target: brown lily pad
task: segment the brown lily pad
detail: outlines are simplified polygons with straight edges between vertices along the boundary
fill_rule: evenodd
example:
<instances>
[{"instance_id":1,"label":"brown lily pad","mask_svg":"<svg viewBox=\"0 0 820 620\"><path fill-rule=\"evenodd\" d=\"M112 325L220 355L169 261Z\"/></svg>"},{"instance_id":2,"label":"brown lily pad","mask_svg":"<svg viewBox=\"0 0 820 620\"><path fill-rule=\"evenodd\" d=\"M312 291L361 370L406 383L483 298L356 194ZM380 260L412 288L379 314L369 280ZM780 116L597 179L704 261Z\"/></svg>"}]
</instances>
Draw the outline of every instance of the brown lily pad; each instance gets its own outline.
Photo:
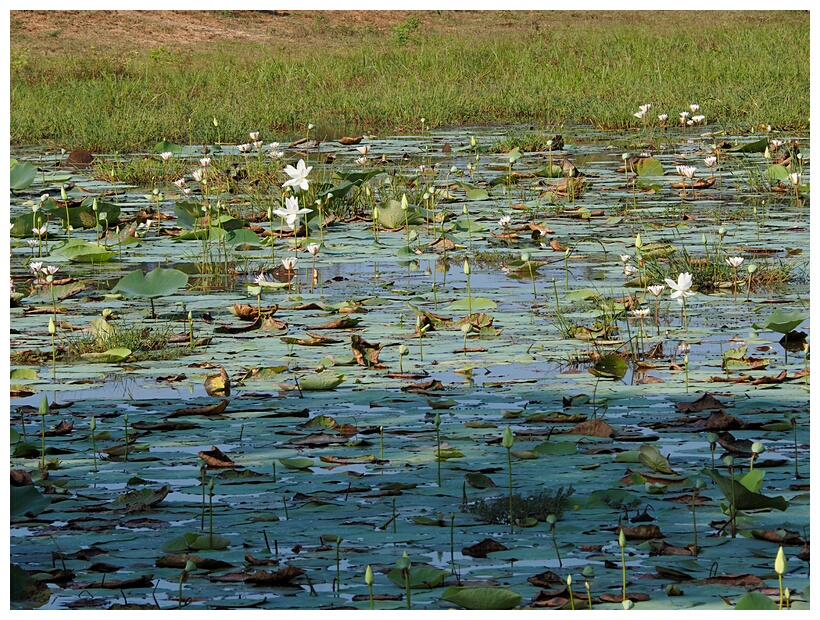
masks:
<instances>
[{"instance_id":1,"label":"brown lily pad","mask_svg":"<svg viewBox=\"0 0 820 620\"><path fill-rule=\"evenodd\" d=\"M200 407L184 408L178 409L169 414L169 418L171 418L186 415L218 415L223 413L226 409L229 403L229 400L223 400L217 403Z\"/></svg>"},{"instance_id":2,"label":"brown lily pad","mask_svg":"<svg viewBox=\"0 0 820 620\"><path fill-rule=\"evenodd\" d=\"M370 343L366 341L357 334L353 334L350 338L351 345L354 357L359 365L374 369L382 369L386 366L378 360L379 355L383 347L380 343Z\"/></svg>"},{"instance_id":3,"label":"brown lily pad","mask_svg":"<svg viewBox=\"0 0 820 620\"><path fill-rule=\"evenodd\" d=\"M659 539L665 537L658 526L654 524L642 524L635 527L625 527L621 526L618 530L623 531L624 535L627 540L642 540Z\"/></svg>"},{"instance_id":4,"label":"brown lily pad","mask_svg":"<svg viewBox=\"0 0 820 620\"><path fill-rule=\"evenodd\" d=\"M210 396L230 396L230 379L226 371L222 367L218 367L220 371L218 375L211 375L206 378L205 385L206 393Z\"/></svg>"},{"instance_id":5,"label":"brown lily pad","mask_svg":"<svg viewBox=\"0 0 820 620\"><path fill-rule=\"evenodd\" d=\"M486 538L480 542L468 547L462 548L462 554L465 555L476 558L486 558L488 553L507 550L508 548L502 544L490 538Z\"/></svg>"},{"instance_id":6,"label":"brown lily pad","mask_svg":"<svg viewBox=\"0 0 820 620\"><path fill-rule=\"evenodd\" d=\"M594 419L581 422L564 432L566 434L592 436L599 437L611 437L613 433L612 427L604 421L600 419Z\"/></svg>"},{"instance_id":7,"label":"brown lily pad","mask_svg":"<svg viewBox=\"0 0 820 620\"><path fill-rule=\"evenodd\" d=\"M236 465L233 461L218 448L213 445L211 451L199 451L198 454L206 463L210 467L220 468L223 467L235 467Z\"/></svg>"},{"instance_id":8,"label":"brown lily pad","mask_svg":"<svg viewBox=\"0 0 820 620\"><path fill-rule=\"evenodd\" d=\"M709 393L707 392L693 402L681 402L675 404L676 408L683 413L694 413L701 412L708 409L721 409L725 407L725 405Z\"/></svg>"},{"instance_id":9,"label":"brown lily pad","mask_svg":"<svg viewBox=\"0 0 820 620\"><path fill-rule=\"evenodd\" d=\"M257 571L250 575L246 581L257 586L275 587L292 586L291 581L305 573L303 569L288 565L277 571L272 572L264 571Z\"/></svg>"}]
</instances>

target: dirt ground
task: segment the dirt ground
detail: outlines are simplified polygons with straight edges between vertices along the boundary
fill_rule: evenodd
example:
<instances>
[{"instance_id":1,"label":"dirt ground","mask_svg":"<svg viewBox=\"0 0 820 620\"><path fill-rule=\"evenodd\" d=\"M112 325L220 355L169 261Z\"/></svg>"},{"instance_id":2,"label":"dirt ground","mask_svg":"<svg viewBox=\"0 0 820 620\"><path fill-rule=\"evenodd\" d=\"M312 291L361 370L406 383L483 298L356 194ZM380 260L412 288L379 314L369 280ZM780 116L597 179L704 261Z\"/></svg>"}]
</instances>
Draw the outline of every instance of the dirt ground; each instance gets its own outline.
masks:
<instances>
[{"instance_id":1,"label":"dirt ground","mask_svg":"<svg viewBox=\"0 0 820 620\"><path fill-rule=\"evenodd\" d=\"M665 25L678 20L691 24L683 12L663 12L662 16L655 12L537 11L313 11L41 11L10 11L10 46L48 54L87 50L124 52L162 46L190 46L227 41L263 44L326 45L368 35L392 34L395 28L410 21L418 19L418 30L428 36L464 35L475 36L507 29L545 32L552 28L565 28L569 24L613 22L630 22L650 27L662 20Z\"/></svg>"}]
</instances>

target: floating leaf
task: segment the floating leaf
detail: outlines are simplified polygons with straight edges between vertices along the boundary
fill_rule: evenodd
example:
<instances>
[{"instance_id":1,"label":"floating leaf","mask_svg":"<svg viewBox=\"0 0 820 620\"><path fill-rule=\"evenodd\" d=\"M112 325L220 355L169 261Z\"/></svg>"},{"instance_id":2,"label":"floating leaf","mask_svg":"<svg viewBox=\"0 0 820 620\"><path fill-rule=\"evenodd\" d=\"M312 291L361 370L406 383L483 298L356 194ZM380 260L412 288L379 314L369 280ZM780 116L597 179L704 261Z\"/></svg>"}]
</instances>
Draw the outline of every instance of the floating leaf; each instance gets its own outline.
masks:
<instances>
[{"instance_id":1,"label":"floating leaf","mask_svg":"<svg viewBox=\"0 0 820 620\"><path fill-rule=\"evenodd\" d=\"M517 593L504 587L450 587L443 593L442 600L448 601L466 609L475 610L500 610L513 609L519 605L522 597Z\"/></svg>"},{"instance_id":2,"label":"floating leaf","mask_svg":"<svg viewBox=\"0 0 820 620\"><path fill-rule=\"evenodd\" d=\"M589 372L596 376L603 378L607 378L615 380L621 380L626 374L628 367L625 359L618 355L614 354L609 354L602 357L596 361L594 365L590 367Z\"/></svg>"},{"instance_id":3,"label":"floating leaf","mask_svg":"<svg viewBox=\"0 0 820 620\"><path fill-rule=\"evenodd\" d=\"M181 287L187 285L188 275L178 269L167 269L158 267L146 274L140 269L136 270L120 279L117 284L113 287L112 292L120 292L129 297L148 298L164 297L171 294Z\"/></svg>"},{"instance_id":4,"label":"floating leaf","mask_svg":"<svg viewBox=\"0 0 820 620\"><path fill-rule=\"evenodd\" d=\"M446 579L451 576L451 572L429 566L423 565L417 565L409 569L409 585L411 589L431 589L437 587ZM394 569L387 573L388 579L395 584L403 588L405 587L405 577L402 570L398 569Z\"/></svg>"},{"instance_id":5,"label":"floating leaf","mask_svg":"<svg viewBox=\"0 0 820 620\"><path fill-rule=\"evenodd\" d=\"M127 348L113 348L100 353L87 353L81 355L82 359L94 363L118 363L124 360L131 355L132 351Z\"/></svg>"},{"instance_id":6,"label":"floating leaf","mask_svg":"<svg viewBox=\"0 0 820 620\"><path fill-rule=\"evenodd\" d=\"M344 382L347 376L328 372L324 372L318 374L305 376L299 379L299 386L302 391L317 391L330 390L334 389Z\"/></svg>"},{"instance_id":7,"label":"floating leaf","mask_svg":"<svg viewBox=\"0 0 820 620\"><path fill-rule=\"evenodd\" d=\"M761 324L753 323L754 328L760 330L768 330L777 332L782 334L786 334L792 331L809 318L809 315L800 311L787 312L782 310L777 310Z\"/></svg>"},{"instance_id":8,"label":"floating leaf","mask_svg":"<svg viewBox=\"0 0 820 620\"><path fill-rule=\"evenodd\" d=\"M41 513L51 505L51 500L43 495L33 486L28 485L20 487L10 486L10 492L11 496L10 501L10 517L14 518L26 515L35 516Z\"/></svg>"},{"instance_id":9,"label":"floating leaf","mask_svg":"<svg viewBox=\"0 0 820 620\"><path fill-rule=\"evenodd\" d=\"M314 460L307 458L280 458L278 460L280 464L289 469L293 469L300 470L308 469L314 465Z\"/></svg>"},{"instance_id":10,"label":"floating leaf","mask_svg":"<svg viewBox=\"0 0 820 620\"><path fill-rule=\"evenodd\" d=\"M749 592L738 599L734 608L736 610L777 610L778 606L771 598L759 592Z\"/></svg>"},{"instance_id":11,"label":"floating leaf","mask_svg":"<svg viewBox=\"0 0 820 620\"><path fill-rule=\"evenodd\" d=\"M29 162L15 162L10 169L10 188L13 192L25 189L32 185L37 173L37 168Z\"/></svg>"},{"instance_id":12,"label":"floating leaf","mask_svg":"<svg viewBox=\"0 0 820 620\"><path fill-rule=\"evenodd\" d=\"M663 457L657 447L650 445L642 445L639 449L639 456L640 462L654 471L666 474L676 474L671 468L667 459Z\"/></svg>"},{"instance_id":13,"label":"floating leaf","mask_svg":"<svg viewBox=\"0 0 820 620\"><path fill-rule=\"evenodd\" d=\"M640 177L649 176L663 176L664 172L664 168L660 161L653 157L641 157L634 165L634 171L636 175Z\"/></svg>"}]
</instances>

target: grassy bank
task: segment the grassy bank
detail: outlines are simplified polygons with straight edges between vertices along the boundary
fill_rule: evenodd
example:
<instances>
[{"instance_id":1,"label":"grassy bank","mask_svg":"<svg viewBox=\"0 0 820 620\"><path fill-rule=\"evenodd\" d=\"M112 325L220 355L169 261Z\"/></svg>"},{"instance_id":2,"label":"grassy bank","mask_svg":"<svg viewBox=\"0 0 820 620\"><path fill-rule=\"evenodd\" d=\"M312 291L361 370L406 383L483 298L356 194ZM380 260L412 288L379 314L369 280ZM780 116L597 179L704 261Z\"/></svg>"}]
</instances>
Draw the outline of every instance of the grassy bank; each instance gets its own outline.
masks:
<instances>
[{"instance_id":1,"label":"grassy bank","mask_svg":"<svg viewBox=\"0 0 820 620\"><path fill-rule=\"evenodd\" d=\"M11 141L20 144L43 143L105 151L133 149L152 145L163 138L180 142L242 141L255 129L266 139L303 132L308 122L316 125L322 138L346 133L418 131L422 116L432 125L527 122L543 127L566 123L588 123L610 129L637 124L638 104L653 103L652 113L668 112L672 123L690 103L699 103L708 120L735 130L768 123L783 128L807 128L809 113L809 13L622 13L614 14L506 12L480 13L396 12L376 25L353 25L343 14L299 12L277 17L226 12L209 16L226 37L200 41L175 39L172 28L164 40L121 46L93 28L90 43L68 37L62 28L46 33L45 44L26 34L21 14L11 13ZM272 24L250 39L229 39L228 34L268 19ZM291 19L286 35L276 30Z\"/></svg>"}]
</instances>

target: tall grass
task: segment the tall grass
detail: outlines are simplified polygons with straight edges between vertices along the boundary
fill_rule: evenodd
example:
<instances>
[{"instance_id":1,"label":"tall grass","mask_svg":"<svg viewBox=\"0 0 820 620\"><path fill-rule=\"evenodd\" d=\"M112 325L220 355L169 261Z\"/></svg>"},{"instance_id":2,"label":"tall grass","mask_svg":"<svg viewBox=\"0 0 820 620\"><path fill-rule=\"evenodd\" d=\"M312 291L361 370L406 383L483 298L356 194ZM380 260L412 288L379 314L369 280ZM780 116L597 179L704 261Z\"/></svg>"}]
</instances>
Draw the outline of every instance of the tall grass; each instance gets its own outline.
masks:
<instances>
[{"instance_id":1,"label":"tall grass","mask_svg":"<svg viewBox=\"0 0 820 620\"><path fill-rule=\"evenodd\" d=\"M699 103L709 122L717 122L735 131L766 123L785 128L806 128L809 115L809 13L716 14L693 12L670 21L675 26L644 25L641 19L576 23L568 12L565 27L548 29L521 26L479 35L470 31L440 34L424 27L404 29L398 37L365 30L353 36L339 36L332 45L226 43L120 52L90 50L85 54L47 55L11 44L10 126L12 143L44 143L103 151L146 148L163 139L184 143L247 141L247 132L257 130L270 140L283 134L302 135L308 122L316 125L320 138L334 138L343 133L417 130L421 116L432 126L491 123L531 123L543 126L584 122L611 129L638 124L632 114L640 103L653 103L652 113L668 112L671 122L691 103Z\"/></svg>"}]
</instances>

